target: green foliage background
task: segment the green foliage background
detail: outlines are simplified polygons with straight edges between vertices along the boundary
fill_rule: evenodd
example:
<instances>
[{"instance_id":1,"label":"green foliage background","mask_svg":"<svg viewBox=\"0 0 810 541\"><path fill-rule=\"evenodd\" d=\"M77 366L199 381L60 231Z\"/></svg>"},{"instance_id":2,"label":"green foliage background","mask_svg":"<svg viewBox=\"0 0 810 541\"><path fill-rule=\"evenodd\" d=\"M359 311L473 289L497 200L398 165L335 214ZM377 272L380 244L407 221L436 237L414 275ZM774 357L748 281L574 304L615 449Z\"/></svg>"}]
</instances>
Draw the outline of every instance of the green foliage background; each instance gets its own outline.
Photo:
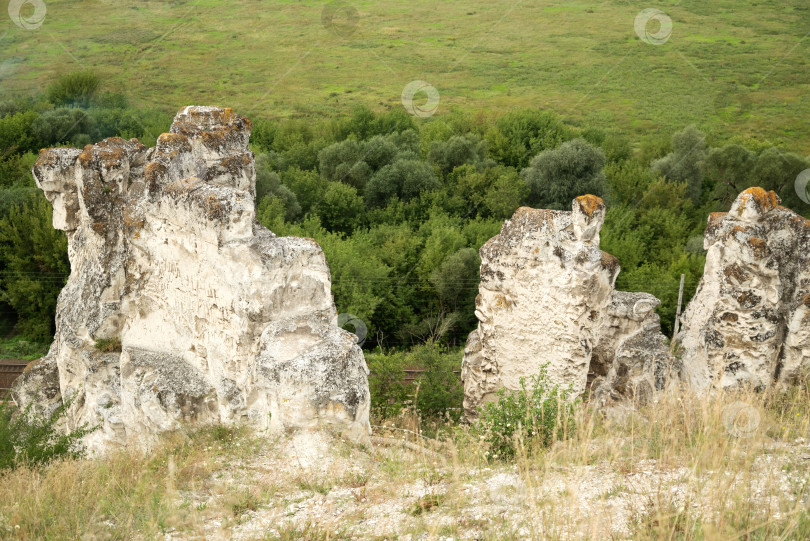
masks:
<instances>
[{"instance_id":1,"label":"green foliage background","mask_svg":"<svg viewBox=\"0 0 810 541\"><path fill-rule=\"evenodd\" d=\"M312 237L321 244L330 267L337 311L359 317L369 329L365 347L385 373L385 356L393 364L406 362L431 371L424 385L441 386L458 377L447 371L449 351L458 354L475 323L474 305L479 279L479 249L521 205L568 209L574 196L589 192L604 198L609 208L600 241L604 250L617 256L623 268L617 283L619 289L650 292L663 300L659 310L665 334L672 331L680 274L686 274L685 302L691 298L704 267L702 235L709 212L727 210L738 191L754 185L776 190L786 203L806 216L810 210L795 194L793 182L797 173L809 167L808 160L781 147L738 136L713 147L698 128L686 125L668 140L646 139L636 142L609 127L568 123L551 110L515 109L495 118L455 111L425 119L411 117L400 107L378 110L357 106L350 114L321 119L256 120L251 145L257 160L257 219L277 234ZM109 92L88 71L59 78L41 94L0 104L0 319L2 335L43 344L51 338L57 296L69 272L64 234L51 228L51 207L34 185L30 170L38 148L65 145L80 146L107 136L140 137L147 145L170 126L171 116L129 106L126 96ZM430 413L460 405L460 395L422 392L418 407Z\"/></svg>"}]
</instances>

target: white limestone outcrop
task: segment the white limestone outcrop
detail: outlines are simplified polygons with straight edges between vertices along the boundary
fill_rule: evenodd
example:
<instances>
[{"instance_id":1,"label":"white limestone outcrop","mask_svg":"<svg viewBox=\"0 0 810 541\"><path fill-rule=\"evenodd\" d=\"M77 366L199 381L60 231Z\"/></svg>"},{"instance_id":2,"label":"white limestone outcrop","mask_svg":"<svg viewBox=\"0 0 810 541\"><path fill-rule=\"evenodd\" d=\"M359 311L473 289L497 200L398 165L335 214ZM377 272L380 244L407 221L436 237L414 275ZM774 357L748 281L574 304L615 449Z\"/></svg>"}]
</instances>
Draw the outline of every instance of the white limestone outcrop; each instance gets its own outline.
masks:
<instances>
[{"instance_id":1,"label":"white limestone outcrop","mask_svg":"<svg viewBox=\"0 0 810 541\"><path fill-rule=\"evenodd\" d=\"M277 237L254 220L255 173L253 156L247 147L252 124L229 109L189 106L176 115L170 133L160 135L155 148L148 149L137 141L111 138L83 149L43 149L33 169L36 181L54 207L54 227L67 231L71 274L58 300L55 338L47 356L32 365L18 381L13 392L23 406L32 401L47 408L70 397L69 428L85 424L101 427L85 439L90 450L134 440L150 444L157 434L189 424L246 422L276 431L325 427L360 441L370 435L368 369L354 336L337 327L329 269L319 245L310 238Z\"/></svg>"},{"instance_id":2,"label":"white limestone outcrop","mask_svg":"<svg viewBox=\"0 0 810 541\"><path fill-rule=\"evenodd\" d=\"M777 194L756 187L741 192L728 213L714 213L709 218L703 245L707 251L705 271L695 295L682 316L682 329L678 337L685 378L693 389L704 392L713 388L736 389L746 386L760 391L777 383L787 384L810 369L810 221L781 206Z\"/></svg>"},{"instance_id":3,"label":"white limestone outcrop","mask_svg":"<svg viewBox=\"0 0 810 541\"><path fill-rule=\"evenodd\" d=\"M667 352L654 309L660 302L651 295L615 292L613 288L620 269L617 259L599 249L599 233L605 217L605 205L599 197L587 195L574 199L571 212L520 208L503 226L500 233L481 247L481 278L475 311L480 324L468 337L462 367L465 390L464 408L468 417L474 417L478 406L493 398L498 389L519 389L521 379L537 374L545 363L550 381L573 390L575 396L586 390L590 372L594 379L592 389L603 401L624 399L647 400L663 385L664 374L670 369Z\"/></svg>"}]
</instances>

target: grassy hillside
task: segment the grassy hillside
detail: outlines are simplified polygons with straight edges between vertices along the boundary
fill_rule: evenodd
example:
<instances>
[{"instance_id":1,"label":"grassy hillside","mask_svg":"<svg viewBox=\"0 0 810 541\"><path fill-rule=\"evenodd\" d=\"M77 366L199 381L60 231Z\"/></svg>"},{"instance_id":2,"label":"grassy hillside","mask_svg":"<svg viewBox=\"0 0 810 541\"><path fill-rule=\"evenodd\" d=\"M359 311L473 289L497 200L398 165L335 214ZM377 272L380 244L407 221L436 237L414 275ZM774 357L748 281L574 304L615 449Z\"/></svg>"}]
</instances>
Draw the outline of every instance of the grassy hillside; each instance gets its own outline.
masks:
<instances>
[{"instance_id":1,"label":"grassy hillside","mask_svg":"<svg viewBox=\"0 0 810 541\"><path fill-rule=\"evenodd\" d=\"M673 31L667 43L652 46L636 37L633 19L650 3L616 0L582 2L501 0L383 1L353 0L345 4L357 9L357 26L351 34L331 32L321 21L326 1L189 0L114 2L110 0L47 0L47 14L40 29L18 29L4 13L0 25L0 93L5 97L26 96L42 88L58 74L84 67L93 68L106 79L106 87L126 92L137 105L172 112L189 103L226 104L251 117L280 117L348 111L354 104L396 106L407 82L422 78L437 88L441 97L439 115L454 107L498 113L520 106L548 107L577 122L616 127L634 138L668 134L692 122L711 134L710 141L741 135L783 145L803 155L810 154L810 85L808 65L810 6L803 0L767 0L749 3L735 0L663 2L655 4L672 18Z\"/></svg>"}]
</instances>

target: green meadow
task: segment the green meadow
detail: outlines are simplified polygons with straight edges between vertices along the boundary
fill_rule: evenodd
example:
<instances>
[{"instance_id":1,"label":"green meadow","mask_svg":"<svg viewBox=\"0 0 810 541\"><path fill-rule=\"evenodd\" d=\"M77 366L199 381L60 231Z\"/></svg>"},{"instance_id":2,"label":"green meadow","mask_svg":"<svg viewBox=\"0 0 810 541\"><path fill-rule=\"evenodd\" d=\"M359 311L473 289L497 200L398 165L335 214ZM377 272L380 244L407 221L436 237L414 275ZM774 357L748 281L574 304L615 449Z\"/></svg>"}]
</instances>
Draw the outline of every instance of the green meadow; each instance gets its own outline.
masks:
<instances>
[{"instance_id":1,"label":"green meadow","mask_svg":"<svg viewBox=\"0 0 810 541\"><path fill-rule=\"evenodd\" d=\"M808 66L810 6L805 0L717 1L645 2L606 0L585 2L490 0L346 1L333 19L341 32L322 23L329 2L232 0L167 1L46 0L47 13L42 26L32 31L19 28L6 16L0 23L0 92L6 99L30 95L63 73L85 68L100 74L107 89L126 93L135 106L172 113L186 104L227 104L248 117L273 119L349 112L356 104L382 109L398 106L403 87L412 80L426 80L440 92L439 116L453 109L499 115L515 107L537 107L553 110L573 124L613 128L635 141L654 136L665 137L689 124L696 124L715 143L737 136L758 139L804 155L810 154L810 84ZM662 10L672 21L671 36L659 46L643 42L634 32L635 15L648 6ZM656 21L646 28L655 34Z\"/></svg>"}]
</instances>

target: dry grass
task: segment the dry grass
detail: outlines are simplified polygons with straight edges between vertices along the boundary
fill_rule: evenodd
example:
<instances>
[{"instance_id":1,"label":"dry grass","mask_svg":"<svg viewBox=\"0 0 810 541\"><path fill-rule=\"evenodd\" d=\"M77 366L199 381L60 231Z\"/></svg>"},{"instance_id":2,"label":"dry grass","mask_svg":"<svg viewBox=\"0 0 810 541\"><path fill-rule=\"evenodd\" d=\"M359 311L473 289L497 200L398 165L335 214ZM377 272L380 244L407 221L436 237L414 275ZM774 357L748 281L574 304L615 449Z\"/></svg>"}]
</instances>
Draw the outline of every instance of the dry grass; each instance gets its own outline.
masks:
<instances>
[{"instance_id":1,"label":"dry grass","mask_svg":"<svg viewBox=\"0 0 810 541\"><path fill-rule=\"evenodd\" d=\"M367 448L309 433L278 439L257 436L246 429L215 428L170 436L161 447L147 454L127 448L103 458L56 462L42 469L22 468L5 473L0 480L0 537L31 539L150 539L154 538L267 539L421 538L648 539L799 539L810 538L808 418L808 386L799 385L787 393L723 395L708 399L672 396L637 411L603 417L584 406L578 410L578 432L548 449L534 449L529 441L520 445L517 459L508 463L486 460L486 445L466 426L448 426L440 430L439 457L392 444ZM760 418L753 430L741 416L733 426L728 408L739 401L749 404ZM377 430L388 437L407 436L433 449L433 445L406 431ZM405 416L386 424L419 430L415 419Z\"/></svg>"}]
</instances>

